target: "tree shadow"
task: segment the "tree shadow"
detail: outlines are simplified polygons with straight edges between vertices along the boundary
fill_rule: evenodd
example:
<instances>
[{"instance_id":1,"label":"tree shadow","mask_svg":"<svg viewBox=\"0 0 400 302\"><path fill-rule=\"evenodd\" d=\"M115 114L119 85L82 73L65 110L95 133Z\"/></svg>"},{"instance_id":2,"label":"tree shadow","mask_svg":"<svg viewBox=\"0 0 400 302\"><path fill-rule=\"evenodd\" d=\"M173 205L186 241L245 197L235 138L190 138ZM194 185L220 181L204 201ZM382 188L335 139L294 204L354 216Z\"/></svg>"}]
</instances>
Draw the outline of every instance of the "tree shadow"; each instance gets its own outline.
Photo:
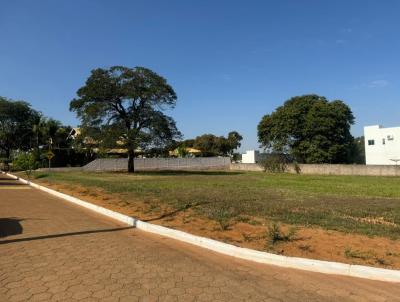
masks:
<instances>
[{"instance_id":1,"label":"tree shadow","mask_svg":"<svg viewBox=\"0 0 400 302\"><path fill-rule=\"evenodd\" d=\"M244 172L236 171L212 171L182 170L165 170L161 171L136 171L135 173L143 175L164 175L169 176L178 175L202 175L211 176L216 175L214 176L223 175L237 175L244 174Z\"/></svg>"},{"instance_id":2,"label":"tree shadow","mask_svg":"<svg viewBox=\"0 0 400 302\"><path fill-rule=\"evenodd\" d=\"M6 240L2 240L0 241L0 245L5 244L19 242L31 241L49 239L63 237L76 236L88 234L105 233L119 231L136 228L134 227L136 226L131 226L127 227L124 227L107 229L91 230L84 231L74 232L55 234L46 235L33 237L21 238L12 239Z\"/></svg>"},{"instance_id":3,"label":"tree shadow","mask_svg":"<svg viewBox=\"0 0 400 302\"><path fill-rule=\"evenodd\" d=\"M165 218L174 216L180 212L184 211L192 207L190 206L188 207L183 207L167 213L165 213L159 216L154 218L144 219L141 221L145 222L149 222L163 219Z\"/></svg>"},{"instance_id":4,"label":"tree shadow","mask_svg":"<svg viewBox=\"0 0 400 302\"><path fill-rule=\"evenodd\" d=\"M0 186L27 186L19 181L18 179L13 179L7 176L1 175L0 173Z\"/></svg>"},{"instance_id":5,"label":"tree shadow","mask_svg":"<svg viewBox=\"0 0 400 302\"><path fill-rule=\"evenodd\" d=\"M0 218L0 238L9 236L22 234L23 230L22 226L20 222L24 220L25 219L20 219L13 217L11 218Z\"/></svg>"},{"instance_id":6,"label":"tree shadow","mask_svg":"<svg viewBox=\"0 0 400 302\"><path fill-rule=\"evenodd\" d=\"M204 205L206 205L211 203L213 202L208 201L206 202L202 202L186 204L185 206L179 208L174 210L160 215L160 216L153 218L146 219L142 219L142 221L147 222L149 222L163 219L169 217L175 216L177 214L181 212L183 212L189 209Z\"/></svg>"}]
</instances>

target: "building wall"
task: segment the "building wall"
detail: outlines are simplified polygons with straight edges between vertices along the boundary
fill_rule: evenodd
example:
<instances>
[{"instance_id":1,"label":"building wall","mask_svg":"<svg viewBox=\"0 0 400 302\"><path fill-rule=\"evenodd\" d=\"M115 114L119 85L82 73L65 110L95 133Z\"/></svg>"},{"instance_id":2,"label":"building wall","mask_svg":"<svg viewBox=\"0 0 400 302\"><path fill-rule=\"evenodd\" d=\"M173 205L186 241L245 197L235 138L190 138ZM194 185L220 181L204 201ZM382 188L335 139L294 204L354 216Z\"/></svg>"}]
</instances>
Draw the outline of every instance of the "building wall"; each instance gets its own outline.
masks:
<instances>
[{"instance_id":1,"label":"building wall","mask_svg":"<svg viewBox=\"0 0 400 302\"><path fill-rule=\"evenodd\" d=\"M242 163L245 164L253 164L258 162L259 152L260 151L251 150L250 151L246 151L246 153L244 154L242 154Z\"/></svg>"},{"instance_id":2,"label":"building wall","mask_svg":"<svg viewBox=\"0 0 400 302\"><path fill-rule=\"evenodd\" d=\"M396 165L396 160L399 160L398 164L400 165L400 127L386 128L377 125L373 126L364 127L365 145L366 165Z\"/></svg>"}]
</instances>

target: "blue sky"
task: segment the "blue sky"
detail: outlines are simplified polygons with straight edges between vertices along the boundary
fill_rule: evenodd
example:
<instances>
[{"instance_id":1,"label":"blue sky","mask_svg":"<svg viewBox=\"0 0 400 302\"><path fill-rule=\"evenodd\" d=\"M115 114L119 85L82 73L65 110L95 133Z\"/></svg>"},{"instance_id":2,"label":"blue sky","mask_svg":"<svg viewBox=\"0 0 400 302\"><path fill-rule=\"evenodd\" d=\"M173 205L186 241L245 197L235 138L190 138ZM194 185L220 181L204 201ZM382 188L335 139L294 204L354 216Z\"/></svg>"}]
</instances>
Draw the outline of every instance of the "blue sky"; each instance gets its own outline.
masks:
<instances>
[{"instance_id":1,"label":"blue sky","mask_svg":"<svg viewBox=\"0 0 400 302\"><path fill-rule=\"evenodd\" d=\"M285 1L104 1L96 0L18 1L0 0L0 96L26 100L43 113L71 125L79 124L74 115L68 111L70 101L93 68L117 65L148 67L167 78L178 94L178 106L170 113L187 139L206 132L225 136L230 130L237 130L245 137L242 150L258 148L256 128L263 115L272 111L291 96L316 93L331 99L341 99L350 105L356 118L352 133L360 136L363 125L380 124L387 126L399 126L400 98L400 1L393 0L327 1L299 0Z\"/></svg>"}]
</instances>

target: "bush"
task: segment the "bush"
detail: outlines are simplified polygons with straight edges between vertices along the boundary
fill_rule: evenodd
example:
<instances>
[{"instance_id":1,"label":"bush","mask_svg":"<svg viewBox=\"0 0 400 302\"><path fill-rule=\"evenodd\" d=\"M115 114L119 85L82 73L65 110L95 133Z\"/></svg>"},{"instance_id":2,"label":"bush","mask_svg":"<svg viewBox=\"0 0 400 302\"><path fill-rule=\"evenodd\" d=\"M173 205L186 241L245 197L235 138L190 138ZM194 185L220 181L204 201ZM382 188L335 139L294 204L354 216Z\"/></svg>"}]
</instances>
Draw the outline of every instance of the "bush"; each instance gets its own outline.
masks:
<instances>
[{"instance_id":1,"label":"bush","mask_svg":"<svg viewBox=\"0 0 400 302\"><path fill-rule=\"evenodd\" d=\"M282 173L287 171L288 167L289 160L287 156L284 154L270 153L265 159L261 160L260 164L265 172L278 173Z\"/></svg>"},{"instance_id":2,"label":"bush","mask_svg":"<svg viewBox=\"0 0 400 302\"><path fill-rule=\"evenodd\" d=\"M300 174L301 173L301 169L299 164L296 162L294 164L294 169L296 173L296 174Z\"/></svg>"},{"instance_id":3,"label":"bush","mask_svg":"<svg viewBox=\"0 0 400 302\"><path fill-rule=\"evenodd\" d=\"M269 244L273 245L281 241L285 242L292 241L296 235L297 229L293 227L289 229L288 233L284 233L281 229L280 225L276 223L273 223L268 229L267 235L268 241Z\"/></svg>"},{"instance_id":4,"label":"bush","mask_svg":"<svg viewBox=\"0 0 400 302\"><path fill-rule=\"evenodd\" d=\"M14 158L13 163L13 170L20 171L25 171L28 176L30 176L31 172L38 167L38 163L35 159L35 157L33 153L32 153L26 152L28 153L20 153Z\"/></svg>"}]
</instances>

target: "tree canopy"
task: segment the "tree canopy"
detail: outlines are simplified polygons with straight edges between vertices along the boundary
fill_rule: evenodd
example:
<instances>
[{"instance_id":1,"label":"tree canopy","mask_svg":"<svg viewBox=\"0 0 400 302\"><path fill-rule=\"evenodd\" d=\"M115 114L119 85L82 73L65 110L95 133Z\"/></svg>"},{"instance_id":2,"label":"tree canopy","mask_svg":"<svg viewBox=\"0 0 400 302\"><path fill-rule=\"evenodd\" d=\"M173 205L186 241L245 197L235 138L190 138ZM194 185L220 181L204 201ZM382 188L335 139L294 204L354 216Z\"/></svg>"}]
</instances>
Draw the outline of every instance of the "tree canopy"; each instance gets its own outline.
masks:
<instances>
[{"instance_id":1,"label":"tree canopy","mask_svg":"<svg viewBox=\"0 0 400 302\"><path fill-rule=\"evenodd\" d=\"M70 143L67 139L68 135L72 128L69 126L65 126L59 121L51 118L47 118L41 115L37 117L32 126L32 129L35 143L37 150L40 147L49 149L50 148L68 148Z\"/></svg>"},{"instance_id":2,"label":"tree canopy","mask_svg":"<svg viewBox=\"0 0 400 302\"><path fill-rule=\"evenodd\" d=\"M10 158L10 152L17 149L22 150L26 150L32 147L33 143L32 139L33 135L33 126L36 120L40 118L40 113L32 108L28 103L21 101L14 101L0 96L0 149L4 152L6 157Z\"/></svg>"},{"instance_id":3,"label":"tree canopy","mask_svg":"<svg viewBox=\"0 0 400 302\"><path fill-rule=\"evenodd\" d=\"M77 91L78 98L73 99L70 104L70 110L75 112L82 123L82 128L90 131L93 138L107 146L117 146L128 149L128 172L134 172L134 162L135 150L148 148L161 147L170 143L175 139L181 137L175 122L171 117L164 114L164 110L174 108L177 98L176 93L164 78L149 69L142 67L129 68L121 66L115 66L108 69L99 68L92 71L84 86Z\"/></svg>"},{"instance_id":4,"label":"tree canopy","mask_svg":"<svg viewBox=\"0 0 400 302\"><path fill-rule=\"evenodd\" d=\"M354 117L350 108L344 102L339 100L329 101L324 97L316 95L305 95L291 98L273 112L264 116L261 120L258 126L258 138L261 146L274 152L286 153L291 155L295 160L301 163L346 163L351 161L351 154L353 146L353 138L350 132L350 128L354 121Z\"/></svg>"},{"instance_id":5,"label":"tree canopy","mask_svg":"<svg viewBox=\"0 0 400 302\"><path fill-rule=\"evenodd\" d=\"M205 134L198 136L193 140L186 140L191 145L185 145L188 147L193 147L197 149L201 150L204 156L232 156L234 151L241 146L242 136L236 131L229 132L227 137L221 136L216 136L212 134Z\"/></svg>"}]
</instances>

